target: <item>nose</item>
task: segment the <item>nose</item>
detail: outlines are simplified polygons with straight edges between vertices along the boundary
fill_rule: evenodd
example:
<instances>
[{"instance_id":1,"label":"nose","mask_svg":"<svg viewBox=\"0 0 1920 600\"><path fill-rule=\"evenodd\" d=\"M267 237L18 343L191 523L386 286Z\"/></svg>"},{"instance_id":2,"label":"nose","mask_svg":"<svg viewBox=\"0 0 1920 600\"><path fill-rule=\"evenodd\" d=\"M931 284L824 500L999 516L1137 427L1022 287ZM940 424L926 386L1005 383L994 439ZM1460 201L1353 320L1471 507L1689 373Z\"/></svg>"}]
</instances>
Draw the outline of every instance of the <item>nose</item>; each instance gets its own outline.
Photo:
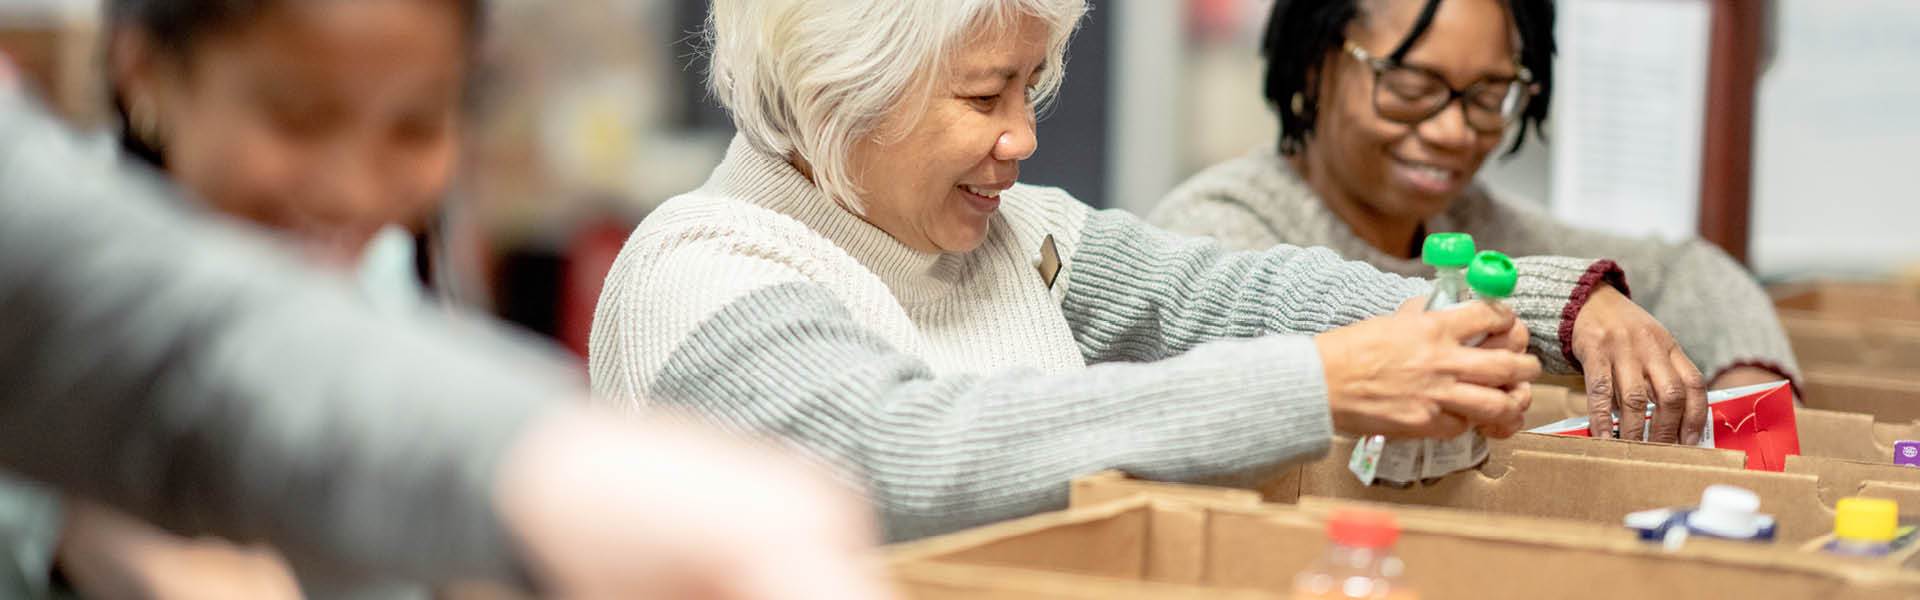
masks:
<instances>
[{"instance_id":1,"label":"nose","mask_svg":"<svg viewBox=\"0 0 1920 600\"><path fill-rule=\"evenodd\" d=\"M1022 161L1032 156L1037 149L1037 137L1035 120L1029 108L1016 124L1000 135L994 147L993 158L1003 161Z\"/></svg>"},{"instance_id":2,"label":"nose","mask_svg":"<svg viewBox=\"0 0 1920 600\"><path fill-rule=\"evenodd\" d=\"M1429 145L1448 150L1464 150L1470 148L1478 134L1466 123L1464 99L1450 103L1438 114L1420 124L1418 131L1419 137Z\"/></svg>"}]
</instances>

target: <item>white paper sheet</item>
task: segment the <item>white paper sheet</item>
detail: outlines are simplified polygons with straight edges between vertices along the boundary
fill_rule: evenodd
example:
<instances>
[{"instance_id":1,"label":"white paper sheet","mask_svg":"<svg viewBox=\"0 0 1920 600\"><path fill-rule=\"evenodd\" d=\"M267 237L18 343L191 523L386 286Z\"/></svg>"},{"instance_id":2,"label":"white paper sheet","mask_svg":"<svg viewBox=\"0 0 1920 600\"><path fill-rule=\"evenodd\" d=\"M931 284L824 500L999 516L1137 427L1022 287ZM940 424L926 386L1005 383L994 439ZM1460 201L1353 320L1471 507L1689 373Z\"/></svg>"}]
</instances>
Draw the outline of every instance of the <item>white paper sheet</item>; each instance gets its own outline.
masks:
<instances>
[{"instance_id":1,"label":"white paper sheet","mask_svg":"<svg viewBox=\"0 0 1920 600\"><path fill-rule=\"evenodd\" d=\"M1680 239L1693 236L1697 229L1701 157L1709 44L1710 6L1703 0L1583 0L1560 3L1559 48L1553 104L1554 120L1553 211L1564 220L1619 233Z\"/></svg>"}]
</instances>

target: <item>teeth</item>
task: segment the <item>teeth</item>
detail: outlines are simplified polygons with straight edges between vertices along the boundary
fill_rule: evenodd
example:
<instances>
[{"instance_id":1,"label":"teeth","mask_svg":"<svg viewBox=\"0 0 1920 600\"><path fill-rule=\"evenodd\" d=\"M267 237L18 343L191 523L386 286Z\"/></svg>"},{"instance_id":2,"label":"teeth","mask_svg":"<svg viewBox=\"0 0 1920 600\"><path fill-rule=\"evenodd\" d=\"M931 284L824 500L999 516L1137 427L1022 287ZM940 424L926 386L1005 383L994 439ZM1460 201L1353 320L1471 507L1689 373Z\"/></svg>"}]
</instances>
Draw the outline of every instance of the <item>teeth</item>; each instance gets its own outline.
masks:
<instances>
[{"instance_id":1,"label":"teeth","mask_svg":"<svg viewBox=\"0 0 1920 600\"><path fill-rule=\"evenodd\" d=\"M988 198L996 198L1001 194L1002 190L983 188L971 185L964 185L962 188L971 193Z\"/></svg>"},{"instance_id":2,"label":"teeth","mask_svg":"<svg viewBox=\"0 0 1920 600\"><path fill-rule=\"evenodd\" d=\"M1417 175L1430 179L1443 182L1452 180L1452 172L1448 170L1424 164L1403 161L1402 164L1409 168Z\"/></svg>"}]
</instances>

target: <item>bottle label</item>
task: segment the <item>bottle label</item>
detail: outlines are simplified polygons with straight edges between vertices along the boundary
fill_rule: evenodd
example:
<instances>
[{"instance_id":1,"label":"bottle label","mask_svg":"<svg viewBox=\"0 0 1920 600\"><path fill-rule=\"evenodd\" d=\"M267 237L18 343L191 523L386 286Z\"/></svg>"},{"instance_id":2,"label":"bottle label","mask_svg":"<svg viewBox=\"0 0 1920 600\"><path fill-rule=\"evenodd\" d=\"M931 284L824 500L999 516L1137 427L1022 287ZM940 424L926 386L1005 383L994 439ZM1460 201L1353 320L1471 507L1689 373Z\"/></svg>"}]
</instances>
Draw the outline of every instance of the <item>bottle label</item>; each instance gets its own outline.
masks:
<instances>
[{"instance_id":1,"label":"bottle label","mask_svg":"<svg viewBox=\"0 0 1920 600\"><path fill-rule=\"evenodd\" d=\"M1384 447L1385 440L1383 436L1374 435L1361 438L1352 453L1348 467L1364 485L1372 485L1378 471L1378 462Z\"/></svg>"},{"instance_id":2,"label":"bottle label","mask_svg":"<svg viewBox=\"0 0 1920 600\"><path fill-rule=\"evenodd\" d=\"M1895 443L1893 464L1903 466L1920 467L1920 441L1911 441L1903 440Z\"/></svg>"}]
</instances>

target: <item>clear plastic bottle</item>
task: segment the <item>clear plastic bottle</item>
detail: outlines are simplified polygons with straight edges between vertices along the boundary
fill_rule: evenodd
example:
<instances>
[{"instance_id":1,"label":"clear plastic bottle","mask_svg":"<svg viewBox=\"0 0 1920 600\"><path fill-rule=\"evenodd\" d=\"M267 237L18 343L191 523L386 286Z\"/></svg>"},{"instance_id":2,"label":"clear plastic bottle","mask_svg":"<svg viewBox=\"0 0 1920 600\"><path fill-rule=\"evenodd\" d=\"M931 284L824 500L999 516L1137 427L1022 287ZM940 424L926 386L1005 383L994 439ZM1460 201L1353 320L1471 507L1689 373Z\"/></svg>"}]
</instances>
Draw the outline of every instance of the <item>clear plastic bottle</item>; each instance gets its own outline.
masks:
<instances>
[{"instance_id":1,"label":"clear plastic bottle","mask_svg":"<svg viewBox=\"0 0 1920 600\"><path fill-rule=\"evenodd\" d=\"M1429 311L1442 310L1468 300L1467 271L1476 253L1476 245L1471 235L1463 233L1436 233L1428 236L1424 242L1422 252L1422 261L1435 269L1434 289L1425 307Z\"/></svg>"},{"instance_id":2,"label":"clear plastic bottle","mask_svg":"<svg viewBox=\"0 0 1920 600\"><path fill-rule=\"evenodd\" d=\"M1834 537L1824 550L1830 553L1851 556L1884 556L1893 552L1899 528L1898 519L1898 505L1894 500L1860 497L1846 497L1837 502Z\"/></svg>"},{"instance_id":3,"label":"clear plastic bottle","mask_svg":"<svg viewBox=\"0 0 1920 600\"><path fill-rule=\"evenodd\" d=\"M1426 305L1426 311L1447 310L1463 306L1472 300L1469 278L1469 267L1475 263L1476 245L1469 233L1437 233L1428 236L1423 244L1422 261L1435 269L1434 289ZM1453 438L1419 440L1421 454L1419 474L1423 481L1431 484L1447 474L1474 466L1476 462L1475 449L1486 444L1476 432L1468 431Z\"/></svg>"},{"instance_id":4,"label":"clear plastic bottle","mask_svg":"<svg viewBox=\"0 0 1920 600\"><path fill-rule=\"evenodd\" d=\"M1406 487L1421 479L1437 477L1434 466L1427 463L1432 441L1416 439L1389 439L1379 435L1362 438L1357 443L1348 467L1364 484ZM1436 268L1434 290L1427 303L1426 310L1443 310L1467 299L1466 269L1475 254L1475 242L1470 234L1449 232L1430 234L1422 244L1422 261Z\"/></svg>"},{"instance_id":5,"label":"clear plastic bottle","mask_svg":"<svg viewBox=\"0 0 1920 600\"><path fill-rule=\"evenodd\" d=\"M1341 510L1328 519L1329 546L1323 558L1295 577L1292 600L1417 600L1418 595L1400 581L1404 565L1392 551L1400 531L1391 513L1366 510Z\"/></svg>"}]
</instances>

